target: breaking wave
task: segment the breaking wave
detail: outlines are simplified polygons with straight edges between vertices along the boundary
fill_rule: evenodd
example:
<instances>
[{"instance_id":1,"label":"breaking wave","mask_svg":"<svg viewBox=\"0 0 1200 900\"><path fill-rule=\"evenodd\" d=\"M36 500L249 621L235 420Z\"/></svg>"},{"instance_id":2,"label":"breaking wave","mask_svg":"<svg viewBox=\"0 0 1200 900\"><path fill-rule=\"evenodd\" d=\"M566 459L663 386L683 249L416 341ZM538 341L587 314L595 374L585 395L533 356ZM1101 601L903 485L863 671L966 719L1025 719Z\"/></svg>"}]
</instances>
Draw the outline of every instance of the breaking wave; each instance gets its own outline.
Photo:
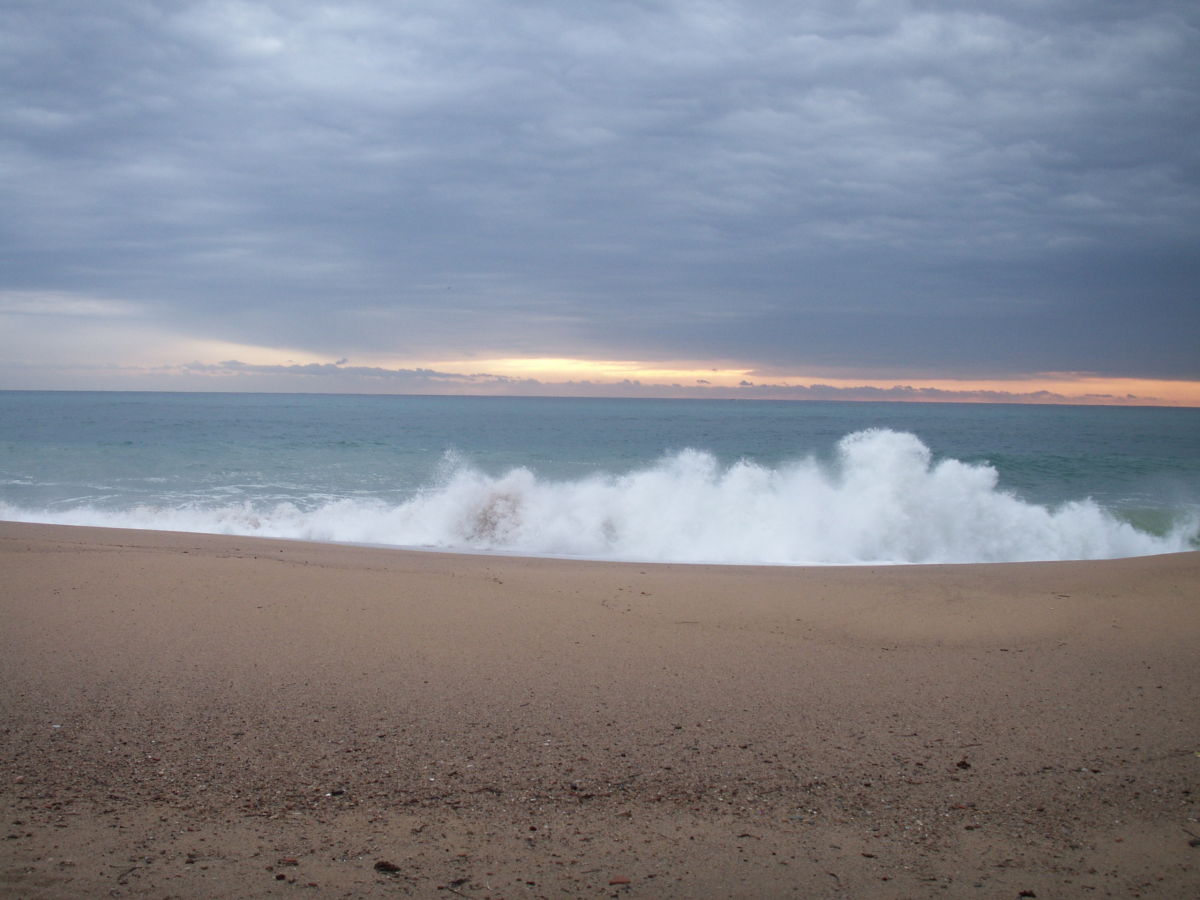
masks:
<instances>
[{"instance_id":1,"label":"breaking wave","mask_svg":"<svg viewBox=\"0 0 1200 900\"><path fill-rule=\"evenodd\" d=\"M494 477L460 461L448 466L444 478L399 504L360 498L325 500L306 508L295 503L156 506L111 510L82 506L63 511L31 511L0 504L0 516L13 520L244 535L452 550L662 562L768 564L946 563L1108 558L1194 550L1200 525L1195 516L1159 536L1139 530L1087 498L1051 508L1025 501L998 488L998 473L991 466L948 459L934 463L930 450L913 434L873 428L843 437L831 462L808 458L771 468L743 460L725 467L706 451L686 450L669 455L648 468L569 481L547 480L522 467Z\"/></svg>"}]
</instances>

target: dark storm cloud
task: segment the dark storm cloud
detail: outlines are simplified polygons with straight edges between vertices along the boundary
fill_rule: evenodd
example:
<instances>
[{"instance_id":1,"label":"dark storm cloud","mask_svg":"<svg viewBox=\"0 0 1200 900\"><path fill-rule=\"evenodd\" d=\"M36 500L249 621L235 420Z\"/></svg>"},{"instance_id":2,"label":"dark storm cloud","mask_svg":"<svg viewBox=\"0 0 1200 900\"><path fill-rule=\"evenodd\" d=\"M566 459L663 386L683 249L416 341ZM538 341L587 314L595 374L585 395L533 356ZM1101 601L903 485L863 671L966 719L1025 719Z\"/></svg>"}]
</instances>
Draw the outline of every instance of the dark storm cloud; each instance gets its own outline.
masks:
<instances>
[{"instance_id":1,"label":"dark storm cloud","mask_svg":"<svg viewBox=\"0 0 1200 900\"><path fill-rule=\"evenodd\" d=\"M1197 186L1198 17L1189 3L857 3L794 4L616 2L577 9L554 3L64 3L7 3L0 13L0 292L68 291L136 305L149 324L211 339L284 346L334 356L377 351L428 358L500 354L734 360L779 371L834 366L913 375L1085 370L1120 375L1200 377L1200 273L1192 259L1200 233L1200 190Z\"/></svg>"}]
</instances>

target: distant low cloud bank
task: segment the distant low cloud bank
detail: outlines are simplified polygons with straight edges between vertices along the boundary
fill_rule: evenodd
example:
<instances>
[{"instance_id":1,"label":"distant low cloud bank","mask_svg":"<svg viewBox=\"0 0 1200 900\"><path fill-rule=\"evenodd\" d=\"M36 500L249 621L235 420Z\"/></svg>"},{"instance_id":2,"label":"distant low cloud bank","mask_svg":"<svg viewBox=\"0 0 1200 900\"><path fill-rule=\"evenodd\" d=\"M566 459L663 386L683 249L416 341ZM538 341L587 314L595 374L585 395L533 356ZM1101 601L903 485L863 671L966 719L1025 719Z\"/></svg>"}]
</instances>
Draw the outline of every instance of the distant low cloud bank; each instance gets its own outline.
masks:
<instances>
[{"instance_id":1,"label":"distant low cloud bank","mask_svg":"<svg viewBox=\"0 0 1200 900\"><path fill-rule=\"evenodd\" d=\"M305 392L473 394L544 396L808 400L1081 404L1155 405L1161 398L1129 394L1085 393L1073 394L1046 390L1016 391L970 389L958 390L915 385L874 386L868 385L840 386L818 383L803 385L743 381L736 386L722 386L698 379L696 384L654 383L631 379L615 381L583 380L552 381L484 373L456 373L424 368L394 368L348 365L346 360L330 363L254 364L233 359L215 363L191 362L172 369L159 368L152 371L159 376L169 372L195 390L195 376L203 378L213 390L284 390Z\"/></svg>"}]
</instances>

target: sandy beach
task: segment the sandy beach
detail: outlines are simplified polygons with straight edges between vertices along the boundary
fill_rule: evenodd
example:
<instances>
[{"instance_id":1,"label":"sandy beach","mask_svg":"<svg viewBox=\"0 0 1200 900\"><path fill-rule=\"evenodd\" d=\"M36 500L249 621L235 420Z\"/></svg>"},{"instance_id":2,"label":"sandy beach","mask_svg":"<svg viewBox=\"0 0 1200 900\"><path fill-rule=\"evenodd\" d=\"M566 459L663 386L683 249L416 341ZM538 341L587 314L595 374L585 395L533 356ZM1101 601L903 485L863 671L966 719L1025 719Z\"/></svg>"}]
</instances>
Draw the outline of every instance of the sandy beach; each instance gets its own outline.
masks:
<instances>
[{"instance_id":1,"label":"sandy beach","mask_svg":"<svg viewBox=\"0 0 1200 900\"><path fill-rule=\"evenodd\" d=\"M931 897L1190 897L1200 891L1200 553L1100 562L860 568L762 568L619 564L459 555L184 534L0 524L0 754L3 760L0 895L8 897Z\"/></svg>"}]
</instances>

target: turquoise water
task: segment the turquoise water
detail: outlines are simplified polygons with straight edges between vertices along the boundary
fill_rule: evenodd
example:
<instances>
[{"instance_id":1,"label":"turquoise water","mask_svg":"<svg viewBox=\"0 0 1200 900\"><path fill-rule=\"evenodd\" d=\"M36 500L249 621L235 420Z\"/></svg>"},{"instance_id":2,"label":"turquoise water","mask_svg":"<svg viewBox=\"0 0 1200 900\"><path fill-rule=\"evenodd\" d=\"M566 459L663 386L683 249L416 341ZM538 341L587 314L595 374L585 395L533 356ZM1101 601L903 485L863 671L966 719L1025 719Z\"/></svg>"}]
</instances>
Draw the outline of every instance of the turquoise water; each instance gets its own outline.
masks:
<instances>
[{"instance_id":1,"label":"turquoise water","mask_svg":"<svg viewBox=\"0 0 1200 900\"><path fill-rule=\"evenodd\" d=\"M1200 517L1200 409L992 405L231 394L0 392L0 517L20 520L259 535L449 549L638 560L759 563L951 562L1127 556L1195 548Z\"/></svg>"}]
</instances>

